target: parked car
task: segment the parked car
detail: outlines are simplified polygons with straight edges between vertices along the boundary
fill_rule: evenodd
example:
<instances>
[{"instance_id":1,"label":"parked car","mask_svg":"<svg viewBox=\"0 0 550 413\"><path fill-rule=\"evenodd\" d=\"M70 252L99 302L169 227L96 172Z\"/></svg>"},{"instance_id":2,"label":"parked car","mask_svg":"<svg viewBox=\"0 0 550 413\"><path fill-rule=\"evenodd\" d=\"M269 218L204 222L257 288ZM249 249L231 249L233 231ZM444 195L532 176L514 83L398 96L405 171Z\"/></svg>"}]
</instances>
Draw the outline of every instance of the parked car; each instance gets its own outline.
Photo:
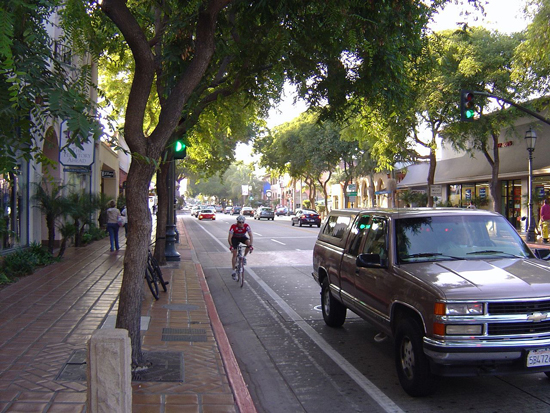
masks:
<instances>
[{"instance_id":1,"label":"parked car","mask_svg":"<svg viewBox=\"0 0 550 413\"><path fill-rule=\"evenodd\" d=\"M216 205L215 208L215 212L223 212L223 207L220 205Z\"/></svg>"},{"instance_id":2,"label":"parked car","mask_svg":"<svg viewBox=\"0 0 550 413\"><path fill-rule=\"evenodd\" d=\"M291 218L292 227L297 224L301 227L301 226L305 225L309 225L310 227L313 225L320 227L321 223L321 219L319 215L315 211L311 210L303 209L296 209L296 215Z\"/></svg>"},{"instance_id":3,"label":"parked car","mask_svg":"<svg viewBox=\"0 0 550 413\"><path fill-rule=\"evenodd\" d=\"M243 207L241 210L241 215L249 216L253 216L254 214L254 210L250 207Z\"/></svg>"},{"instance_id":4,"label":"parked car","mask_svg":"<svg viewBox=\"0 0 550 413\"><path fill-rule=\"evenodd\" d=\"M288 215L288 208L284 207L280 207L276 209L275 213L277 216L284 215L284 216Z\"/></svg>"},{"instance_id":5,"label":"parked car","mask_svg":"<svg viewBox=\"0 0 550 413\"><path fill-rule=\"evenodd\" d=\"M274 220L275 215L273 209L268 207L258 207L254 214L254 219L258 219L259 220L261 219Z\"/></svg>"},{"instance_id":6,"label":"parked car","mask_svg":"<svg viewBox=\"0 0 550 413\"><path fill-rule=\"evenodd\" d=\"M225 208L224 213L225 214L230 214L232 212L232 208L233 207L229 206Z\"/></svg>"},{"instance_id":7,"label":"parked car","mask_svg":"<svg viewBox=\"0 0 550 413\"><path fill-rule=\"evenodd\" d=\"M215 220L216 218L216 214L214 210L212 209L202 209L198 214L198 218L199 220L208 219Z\"/></svg>"},{"instance_id":8,"label":"parked car","mask_svg":"<svg viewBox=\"0 0 550 413\"><path fill-rule=\"evenodd\" d=\"M233 206L231 210L231 215L236 215L240 214L241 210L241 207L239 206Z\"/></svg>"},{"instance_id":9,"label":"parked car","mask_svg":"<svg viewBox=\"0 0 550 413\"><path fill-rule=\"evenodd\" d=\"M397 210L332 210L324 223L313 250L313 278L321 287L321 307L324 320L329 327L340 327L345 321L347 308L359 315L380 331L378 338L392 337L397 375L403 389L411 396L422 396L434 392L438 380L436 376L453 376L543 372L550 377L550 311L550 263L542 259L541 251L532 252L508 220L499 214L483 210L448 208L408 208Z\"/></svg>"}]
</instances>

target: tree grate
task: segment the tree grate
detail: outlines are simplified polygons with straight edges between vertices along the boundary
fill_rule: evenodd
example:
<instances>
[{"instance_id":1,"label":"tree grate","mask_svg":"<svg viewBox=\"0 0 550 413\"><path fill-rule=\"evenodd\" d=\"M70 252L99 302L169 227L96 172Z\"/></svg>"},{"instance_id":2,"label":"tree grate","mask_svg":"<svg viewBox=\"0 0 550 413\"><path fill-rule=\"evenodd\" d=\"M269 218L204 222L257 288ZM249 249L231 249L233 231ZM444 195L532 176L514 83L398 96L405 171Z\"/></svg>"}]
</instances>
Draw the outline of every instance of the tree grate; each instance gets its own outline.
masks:
<instances>
[{"instance_id":1,"label":"tree grate","mask_svg":"<svg viewBox=\"0 0 550 413\"><path fill-rule=\"evenodd\" d=\"M132 371L132 380L137 381L160 382L184 382L184 365L182 352L162 352L144 351L143 354L147 364L146 368L137 369ZM73 352L57 376L55 380L60 381L87 381L87 372L86 349L81 349Z\"/></svg>"},{"instance_id":2,"label":"tree grate","mask_svg":"<svg viewBox=\"0 0 550 413\"><path fill-rule=\"evenodd\" d=\"M207 342L206 329L181 328L182 329L175 328L164 328L162 331L162 341L177 341L200 342Z\"/></svg>"}]
</instances>

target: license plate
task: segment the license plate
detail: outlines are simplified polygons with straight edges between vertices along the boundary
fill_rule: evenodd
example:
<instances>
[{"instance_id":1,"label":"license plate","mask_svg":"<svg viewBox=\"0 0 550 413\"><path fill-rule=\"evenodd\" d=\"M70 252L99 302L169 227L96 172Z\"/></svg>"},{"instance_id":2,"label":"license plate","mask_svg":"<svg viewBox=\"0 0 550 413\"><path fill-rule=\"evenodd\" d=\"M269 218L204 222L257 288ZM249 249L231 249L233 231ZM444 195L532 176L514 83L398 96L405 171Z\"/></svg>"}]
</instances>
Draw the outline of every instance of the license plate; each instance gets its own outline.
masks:
<instances>
[{"instance_id":1,"label":"license plate","mask_svg":"<svg viewBox=\"0 0 550 413\"><path fill-rule=\"evenodd\" d=\"M533 367L546 366L550 365L550 349L540 349L538 350L533 350L528 352L527 357L527 367Z\"/></svg>"}]
</instances>

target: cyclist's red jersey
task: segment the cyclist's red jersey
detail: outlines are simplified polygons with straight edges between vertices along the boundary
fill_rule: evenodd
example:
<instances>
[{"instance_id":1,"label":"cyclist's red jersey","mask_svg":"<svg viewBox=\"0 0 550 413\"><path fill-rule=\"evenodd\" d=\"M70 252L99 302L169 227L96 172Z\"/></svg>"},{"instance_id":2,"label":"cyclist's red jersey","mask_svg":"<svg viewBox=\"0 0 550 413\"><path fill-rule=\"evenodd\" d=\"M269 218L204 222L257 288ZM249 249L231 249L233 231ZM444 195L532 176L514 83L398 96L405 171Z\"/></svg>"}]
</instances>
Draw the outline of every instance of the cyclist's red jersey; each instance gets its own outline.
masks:
<instances>
[{"instance_id":1,"label":"cyclist's red jersey","mask_svg":"<svg viewBox=\"0 0 550 413\"><path fill-rule=\"evenodd\" d=\"M229 231L233 234L233 237L245 237L248 232L251 232L251 228L248 224L244 223L245 224L241 227L237 227L239 226L236 224L232 224Z\"/></svg>"}]
</instances>

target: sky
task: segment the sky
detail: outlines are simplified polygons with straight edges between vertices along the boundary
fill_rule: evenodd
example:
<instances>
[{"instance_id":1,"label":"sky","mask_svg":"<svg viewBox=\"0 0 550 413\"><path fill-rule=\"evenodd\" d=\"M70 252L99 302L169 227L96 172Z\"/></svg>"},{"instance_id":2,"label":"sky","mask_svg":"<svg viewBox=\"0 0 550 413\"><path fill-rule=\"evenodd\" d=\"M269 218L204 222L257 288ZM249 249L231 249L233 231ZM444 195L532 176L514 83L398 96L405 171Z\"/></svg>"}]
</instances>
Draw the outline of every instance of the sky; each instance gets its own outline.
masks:
<instances>
[{"instance_id":1,"label":"sky","mask_svg":"<svg viewBox=\"0 0 550 413\"><path fill-rule=\"evenodd\" d=\"M471 26L483 26L489 29L496 30L507 33L517 32L526 28L527 24L523 11L526 1L524 0L487 0L488 5L485 5L486 16L484 17L478 12L473 12L468 16L461 16L461 11L463 7L452 4L448 4L443 11L439 13L429 27L435 31L458 28L457 22L465 21ZM283 123L290 121L308 108L303 101L293 102L295 94L290 86L285 89L284 98L280 104L269 111L269 115L267 122L268 127L272 128ZM237 158L249 161L249 149L242 145L237 152ZM473 11L473 8L467 8Z\"/></svg>"}]
</instances>

